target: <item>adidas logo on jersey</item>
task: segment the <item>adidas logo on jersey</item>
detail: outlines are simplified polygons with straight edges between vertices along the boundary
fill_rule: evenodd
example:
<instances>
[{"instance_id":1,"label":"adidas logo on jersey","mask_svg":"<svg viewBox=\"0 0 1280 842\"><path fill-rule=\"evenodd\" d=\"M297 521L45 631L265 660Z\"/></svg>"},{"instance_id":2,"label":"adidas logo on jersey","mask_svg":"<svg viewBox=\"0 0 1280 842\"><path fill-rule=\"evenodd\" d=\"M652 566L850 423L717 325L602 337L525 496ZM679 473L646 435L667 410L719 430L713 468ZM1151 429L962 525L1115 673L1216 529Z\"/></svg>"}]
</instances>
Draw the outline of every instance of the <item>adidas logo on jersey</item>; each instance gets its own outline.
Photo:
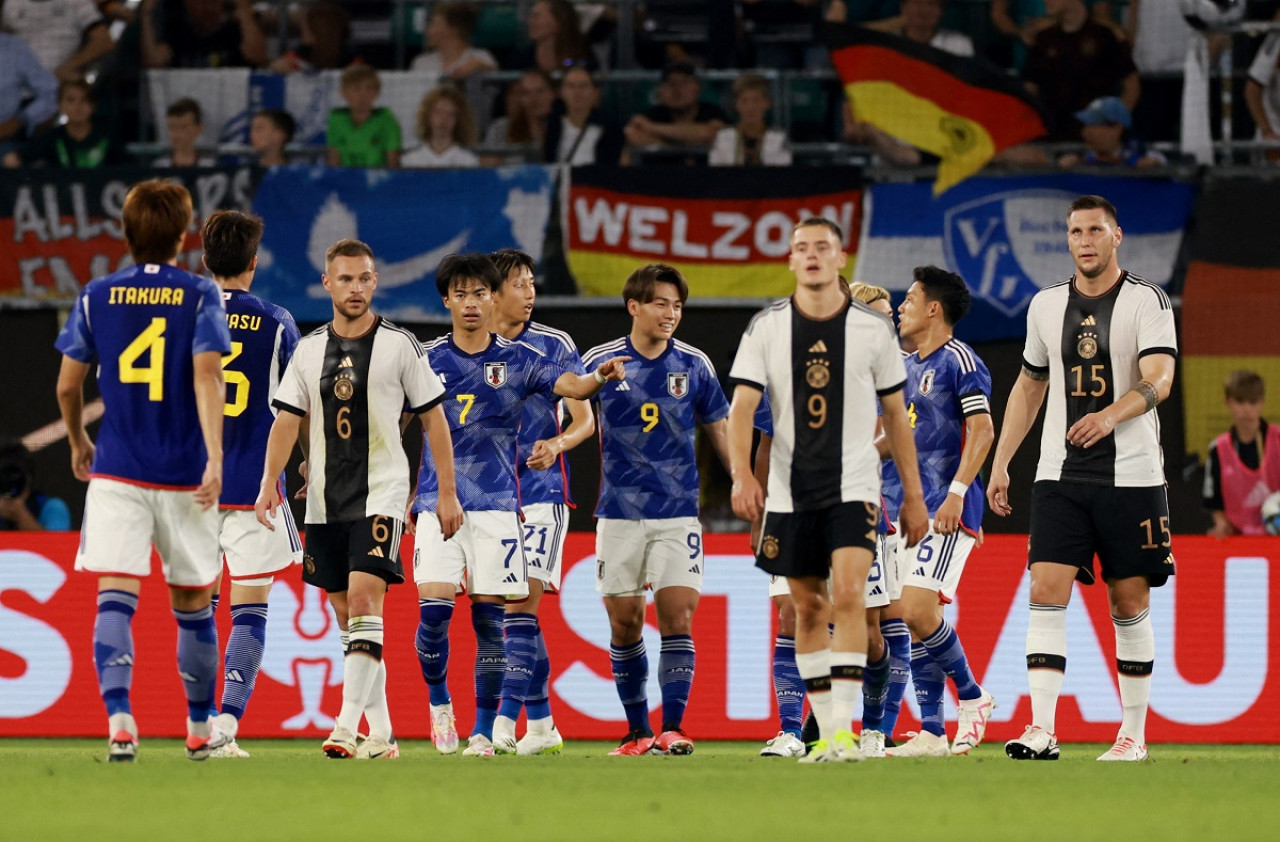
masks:
<instances>
[{"instance_id":1,"label":"adidas logo on jersey","mask_svg":"<svg viewBox=\"0 0 1280 842\"><path fill-rule=\"evenodd\" d=\"M339 365L339 369L352 368L355 366L350 356L345 356L342 360Z\"/></svg>"},{"instance_id":2,"label":"adidas logo on jersey","mask_svg":"<svg viewBox=\"0 0 1280 842\"><path fill-rule=\"evenodd\" d=\"M386 557L384 550L380 546L376 546L368 552L367 555L382 558Z\"/></svg>"},{"instance_id":3,"label":"adidas logo on jersey","mask_svg":"<svg viewBox=\"0 0 1280 842\"><path fill-rule=\"evenodd\" d=\"M699 565L695 564L690 567L688 572L694 574L700 574L700 569Z\"/></svg>"},{"instance_id":4,"label":"adidas logo on jersey","mask_svg":"<svg viewBox=\"0 0 1280 842\"><path fill-rule=\"evenodd\" d=\"M625 381L620 381L616 383L616 391L630 391L630 385Z\"/></svg>"},{"instance_id":5,"label":"adidas logo on jersey","mask_svg":"<svg viewBox=\"0 0 1280 842\"><path fill-rule=\"evenodd\" d=\"M1095 317L1092 315L1090 315L1081 322L1082 326L1095 326L1097 323Z\"/></svg>"},{"instance_id":6,"label":"adidas logo on jersey","mask_svg":"<svg viewBox=\"0 0 1280 842\"><path fill-rule=\"evenodd\" d=\"M502 582L504 584L517 584L519 581L514 572L512 572L505 577Z\"/></svg>"},{"instance_id":7,"label":"adidas logo on jersey","mask_svg":"<svg viewBox=\"0 0 1280 842\"><path fill-rule=\"evenodd\" d=\"M812 346L808 349L810 353L826 353L828 349L824 341L820 339Z\"/></svg>"}]
</instances>

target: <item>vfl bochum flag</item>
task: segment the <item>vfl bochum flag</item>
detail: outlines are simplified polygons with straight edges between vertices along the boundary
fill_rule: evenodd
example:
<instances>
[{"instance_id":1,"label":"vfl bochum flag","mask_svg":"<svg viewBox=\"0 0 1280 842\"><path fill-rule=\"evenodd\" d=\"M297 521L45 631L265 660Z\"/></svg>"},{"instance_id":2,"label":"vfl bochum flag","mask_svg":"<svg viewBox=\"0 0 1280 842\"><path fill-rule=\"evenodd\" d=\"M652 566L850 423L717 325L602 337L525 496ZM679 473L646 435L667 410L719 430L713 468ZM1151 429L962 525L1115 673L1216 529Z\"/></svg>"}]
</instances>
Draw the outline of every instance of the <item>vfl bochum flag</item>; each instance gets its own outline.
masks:
<instances>
[{"instance_id":1,"label":"vfl bochum flag","mask_svg":"<svg viewBox=\"0 0 1280 842\"><path fill-rule=\"evenodd\" d=\"M1016 337L1024 333L1026 305L1039 289L1066 280L1075 269L1068 247L1066 217L1069 204L1081 194L1103 195L1116 206L1123 237L1118 254L1121 267L1164 287L1170 283L1196 193L1194 185L1162 180L1062 174L1019 178L971 178L936 199L929 184L876 184L864 189L863 227L853 280L880 285L900 293L911 285L913 267L933 264L962 275L973 293L973 307L956 332L966 342Z\"/></svg>"}]
</instances>

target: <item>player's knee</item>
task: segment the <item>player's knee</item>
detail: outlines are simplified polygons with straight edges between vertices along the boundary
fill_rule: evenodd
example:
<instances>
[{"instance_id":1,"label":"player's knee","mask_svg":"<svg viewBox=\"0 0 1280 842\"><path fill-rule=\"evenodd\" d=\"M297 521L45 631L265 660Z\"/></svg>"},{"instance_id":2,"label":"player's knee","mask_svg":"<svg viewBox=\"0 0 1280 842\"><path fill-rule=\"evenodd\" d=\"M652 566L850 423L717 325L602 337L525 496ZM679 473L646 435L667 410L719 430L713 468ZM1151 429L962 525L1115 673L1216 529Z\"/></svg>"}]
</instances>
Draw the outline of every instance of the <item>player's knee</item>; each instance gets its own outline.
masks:
<instances>
[{"instance_id":1,"label":"player's knee","mask_svg":"<svg viewBox=\"0 0 1280 842\"><path fill-rule=\"evenodd\" d=\"M612 641L615 645L630 644L641 638L643 626L643 613L637 617L628 613L624 615L615 615L610 617L610 624Z\"/></svg>"}]
</instances>

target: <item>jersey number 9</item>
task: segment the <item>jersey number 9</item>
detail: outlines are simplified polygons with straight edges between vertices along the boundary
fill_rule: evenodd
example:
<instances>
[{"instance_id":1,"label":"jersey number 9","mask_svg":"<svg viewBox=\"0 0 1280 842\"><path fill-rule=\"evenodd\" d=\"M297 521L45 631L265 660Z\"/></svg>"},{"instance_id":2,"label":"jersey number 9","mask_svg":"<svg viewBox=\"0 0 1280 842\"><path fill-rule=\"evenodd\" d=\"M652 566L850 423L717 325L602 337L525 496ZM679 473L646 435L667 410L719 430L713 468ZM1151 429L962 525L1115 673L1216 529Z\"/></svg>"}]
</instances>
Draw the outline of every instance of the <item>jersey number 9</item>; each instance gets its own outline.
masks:
<instances>
[{"instance_id":1,"label":"jersey number 9","mask_svg":"<svg viewBox=\"0 0 1280 842\"><path fill-rule=\"evenodd\" d=\"M643 421L646 422L644 427L642 428L643 432L650 432L656 427L659 422L659 408L656 403L646 402L640 407L640 414Z\"/></svg>"}]
</instances>

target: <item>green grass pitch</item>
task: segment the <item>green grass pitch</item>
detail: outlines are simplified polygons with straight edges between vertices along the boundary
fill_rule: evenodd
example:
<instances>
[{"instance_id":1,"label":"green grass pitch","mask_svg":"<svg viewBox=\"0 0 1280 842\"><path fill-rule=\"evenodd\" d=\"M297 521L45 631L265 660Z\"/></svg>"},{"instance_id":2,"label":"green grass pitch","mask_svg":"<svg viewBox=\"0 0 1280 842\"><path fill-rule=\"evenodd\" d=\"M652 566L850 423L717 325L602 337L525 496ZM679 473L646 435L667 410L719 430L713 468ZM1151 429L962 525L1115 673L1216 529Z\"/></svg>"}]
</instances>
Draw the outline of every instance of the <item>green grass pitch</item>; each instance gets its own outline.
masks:
<instances>
[{"instance_id":1,"label":"green grass pitch","mask_svg":"<svg viewBox=\"0 0 1280 842\"><path fill-rule=\"evenodd\" d=\"M570 742L559 757L442 758L426 741L403 742L401 759L374 763L324 759L317 741L245 741L252 758L188 762L176 740L144 740L134 764L106 764L104 740L0 739L0 838L16 840L311 840L647 840L938 840L1235 840L1280 838L1280 746L1152 746L1150 760L1141 764L1095 763L1104 745L1065 745L1059 762L1013 762L995 745L985 745L968 757L804 766L792 760L757 757L758 743L702 742L690 757L609 758L605 743Z\"/></svg>"}]
</instances>

